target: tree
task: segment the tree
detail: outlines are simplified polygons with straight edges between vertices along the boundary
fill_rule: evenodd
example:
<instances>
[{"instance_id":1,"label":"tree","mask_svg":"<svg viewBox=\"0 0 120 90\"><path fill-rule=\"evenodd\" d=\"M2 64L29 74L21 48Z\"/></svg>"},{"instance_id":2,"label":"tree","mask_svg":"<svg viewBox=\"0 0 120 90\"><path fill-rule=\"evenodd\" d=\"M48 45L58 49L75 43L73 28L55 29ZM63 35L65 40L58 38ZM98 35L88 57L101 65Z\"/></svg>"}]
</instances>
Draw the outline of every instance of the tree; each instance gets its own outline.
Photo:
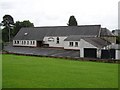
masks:
<instances>
[{"instance_id":1,"label":"tree","mask_svg":"<svg viewBox=\"0 0 120 90\"><path fill-rule=\"evenodd\" d=\"M3 22L2 20L3 26L9 27L8 26L14 25L14 21L12 16L10 15L7 15L3 16Z\"/></svg>"},{"instance_id":2,"label":"tree","mask_svg":"<svg viewBox=\"0 0 120 90\"><path fill-rule=\"evenodd\" d=\"M68 23L68 26L77 26L78 25L75 17L74 16L70 16Z\"/></svg>"},{"instance_id":3,"label":"tree","mask_svg":"<svg viewBox=\"0 0 120 90\"><path fill-rule=\"evenodd\" d=\"M12 26L13 28L14 22L13 17L10 15L7 15L3 16L3 18L2 25L6 27L2 30L2 39L4 39L4 41L9 41L10 43L11 36L11 32L10 34L11 28ZM8 40L7 38L8 36Z\"/></svg>"},{"instance_id":4,"label":"tree","mask_svg":"<svg viewBox=\"0 0 120 90\"><path fill-rule=\"evenodd\" d=\"M4 28L2 30L2 41L4 42L8 42L9 41L10 43L10 39L12 39L18 32L22 27L34 27L34 24L32 23L28 20L22 21L23 22L17 21L15 24L13 19L12 16L8 15L4 15L6 16L3 16L3 20L0 25L4 26Z\"/></svg>"},{"instance_id":5,"label":"tree","mask_svg":"<svg viewBox=\"0 0 120 90\"><path fill-rule=\"evenodd\" d=\"M19 22L21 21L16 21L15 25L14 26L13 33L12 31L13 38L15 36L22 27L34 27L34 24L32 23L28 20L24 20L24 21Z\"/></svg>"},{"instance_id":6,"label":"tree","mask_svg":"<svg viewBox=\"0 0 120 90\"><path fill-rule=\"evenodd\" d=\"M6 27L2 29L2 41L4 42L8 42L9 40L9 31L7 27Z\"/></svg>"}]
</instances>

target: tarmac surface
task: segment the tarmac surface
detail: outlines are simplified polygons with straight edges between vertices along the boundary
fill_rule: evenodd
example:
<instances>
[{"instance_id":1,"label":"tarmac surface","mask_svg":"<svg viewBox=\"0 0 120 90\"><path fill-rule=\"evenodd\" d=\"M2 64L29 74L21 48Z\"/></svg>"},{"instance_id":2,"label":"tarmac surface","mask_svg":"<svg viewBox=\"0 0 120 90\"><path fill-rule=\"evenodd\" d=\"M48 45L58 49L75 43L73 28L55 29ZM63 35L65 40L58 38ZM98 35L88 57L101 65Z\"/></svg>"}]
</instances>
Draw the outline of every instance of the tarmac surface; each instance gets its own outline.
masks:
<instances>
[{"instance_id":1,"label":"tarmac surface","mask_svg":"<svg viewBox=\"0 0 120 90\"><path fill-rule=\"evenodd\" d=\"M66 50L58 48L48 48L34 47L13 47L12 44L8 44L10 45L4 46L4 50L10 53L22 54L37 55L46 56L61 57L77 58L81 57L80 56L80 52L78 51L70 50Z\"/></svg>"}]
</instances>

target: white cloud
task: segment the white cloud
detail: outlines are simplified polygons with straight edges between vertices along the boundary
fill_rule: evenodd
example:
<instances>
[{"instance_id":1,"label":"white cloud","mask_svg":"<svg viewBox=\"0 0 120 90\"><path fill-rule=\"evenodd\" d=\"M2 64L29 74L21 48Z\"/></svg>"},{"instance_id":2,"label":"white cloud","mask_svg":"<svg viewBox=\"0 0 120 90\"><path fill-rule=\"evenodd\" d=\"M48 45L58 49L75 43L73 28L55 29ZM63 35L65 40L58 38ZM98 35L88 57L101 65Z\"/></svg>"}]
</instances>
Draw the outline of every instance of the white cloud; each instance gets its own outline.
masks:
<instances>
[{"instance_id":1,"label":"white cloud","mask_svg":"<svg viewBox=\"0 0 120 90\"><path fill-rule=\"evenodd\" d=\"M116 29L118 24L117 25L118 21L117 19L118 0L0 0L0 10L1 12L0 17L0 21L2 21L2 17L6 14L9 14L13 17L15 21L20 20L20 21L25 20L29 20L35 24L35 26L56 26L60 25L60 26L64 25L68 25L65 23L67 23L70 16L71 15L75 15L79 25L88 24L102 24L103 27L106 27L110 29Z\"/></svg>"}]
</instances>

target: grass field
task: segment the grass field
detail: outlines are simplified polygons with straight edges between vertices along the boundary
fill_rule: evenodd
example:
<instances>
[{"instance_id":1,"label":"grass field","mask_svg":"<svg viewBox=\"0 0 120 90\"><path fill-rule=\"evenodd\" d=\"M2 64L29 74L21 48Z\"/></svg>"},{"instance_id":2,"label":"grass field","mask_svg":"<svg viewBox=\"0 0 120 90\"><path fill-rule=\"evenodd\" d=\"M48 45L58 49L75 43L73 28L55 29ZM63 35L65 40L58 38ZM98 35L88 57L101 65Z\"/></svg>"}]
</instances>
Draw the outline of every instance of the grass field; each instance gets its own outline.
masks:
<instances>
[{"instance_id":1,"label":"grass field","mask_svg":"<svg viewBox=\"0 0 120 90\"><path fill-rule=\"evenodd\" d=\"M90 62L76 61L60 59L52 58L38 57L26 56L8 55L3 55L3 88L117 88L118 86L118 64L102 63L94 62Z\"/></svg>"}]
</instances>

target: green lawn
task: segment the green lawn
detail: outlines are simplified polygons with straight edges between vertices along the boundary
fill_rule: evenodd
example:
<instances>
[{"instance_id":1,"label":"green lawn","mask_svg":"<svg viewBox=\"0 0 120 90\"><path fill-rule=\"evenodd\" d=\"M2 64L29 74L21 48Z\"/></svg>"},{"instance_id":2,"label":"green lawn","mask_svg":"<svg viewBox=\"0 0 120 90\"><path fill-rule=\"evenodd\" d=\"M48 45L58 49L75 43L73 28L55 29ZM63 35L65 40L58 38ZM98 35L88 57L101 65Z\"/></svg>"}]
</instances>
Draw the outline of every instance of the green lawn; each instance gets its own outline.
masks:
<instances>
[{"instance_id":1,"label":"green lawn","mask_svg":"<svg viewBox=\"0 0 120 90\"><path fill-rule=\"evenodd\" d=\"M102 63L94 62L90 62L76 61L60 59L52 58L40 57L26 56L8 55L3 55L3 88L117 88L118 86L118 64Z\"/></svg>"}]
</instances>

